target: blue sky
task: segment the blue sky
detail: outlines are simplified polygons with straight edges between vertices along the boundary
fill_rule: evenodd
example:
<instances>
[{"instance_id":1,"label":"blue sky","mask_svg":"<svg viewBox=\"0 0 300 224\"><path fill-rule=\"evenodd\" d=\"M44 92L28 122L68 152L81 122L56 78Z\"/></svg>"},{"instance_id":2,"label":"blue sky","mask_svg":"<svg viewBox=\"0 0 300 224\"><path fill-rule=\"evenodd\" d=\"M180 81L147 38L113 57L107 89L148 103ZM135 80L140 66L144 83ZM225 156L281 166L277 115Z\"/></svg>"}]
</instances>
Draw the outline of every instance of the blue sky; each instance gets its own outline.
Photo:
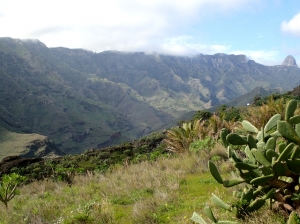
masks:
<instances>
[{"instance_id":1,"label":"blue sky","mask_svg":"<svg viewBox=\"0 0 300 224\"><path fill-rule=\"evenodd\" d=\"M0 0L0 36L24 39L38 39L50 47L82 48L96 52L107 50L115 50L131 52L135 51L151 53L191 56L201 53L206 54L224 53L229 54L244 54L249 58L259 63L267 65L276 65L281 63L287 55L293 55L300 64L300 1L296 0L161 0L71 0Z\"/></svg>"}]
</instances>

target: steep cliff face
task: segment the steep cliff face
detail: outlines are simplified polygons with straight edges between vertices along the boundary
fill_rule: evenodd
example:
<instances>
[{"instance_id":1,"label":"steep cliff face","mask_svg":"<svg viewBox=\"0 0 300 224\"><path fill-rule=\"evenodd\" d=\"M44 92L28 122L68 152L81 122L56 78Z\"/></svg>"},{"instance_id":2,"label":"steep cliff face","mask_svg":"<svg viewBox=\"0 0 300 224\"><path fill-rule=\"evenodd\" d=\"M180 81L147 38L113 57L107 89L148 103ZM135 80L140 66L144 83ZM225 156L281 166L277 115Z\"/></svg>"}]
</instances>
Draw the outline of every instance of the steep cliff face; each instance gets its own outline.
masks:
<instances>
[{"instance_id":1,"label":"steep cliff face","mask_svg":"<svg viewBox=\"0 0 300 224\"><path fill-rule=\"evenodd\" d=\"M224 54L206 55L200 55L193 57L183 57L163 55L150 55L142 53L128 53L112 51L97 53L79 49L55 48L48 48L42 43L36 40L25 41L8 38L0 38L0 125L11 131L27 133L39 133L52 139L60 149L67 153L80 153L87 149L103 145L110 145L134 139L158 129L186 112L199 110L227 102L258 87L288 90L300 84L300 69L295 66L265 66L248 59L245 55L228 55Z\"/></svg>"}]
</instances>

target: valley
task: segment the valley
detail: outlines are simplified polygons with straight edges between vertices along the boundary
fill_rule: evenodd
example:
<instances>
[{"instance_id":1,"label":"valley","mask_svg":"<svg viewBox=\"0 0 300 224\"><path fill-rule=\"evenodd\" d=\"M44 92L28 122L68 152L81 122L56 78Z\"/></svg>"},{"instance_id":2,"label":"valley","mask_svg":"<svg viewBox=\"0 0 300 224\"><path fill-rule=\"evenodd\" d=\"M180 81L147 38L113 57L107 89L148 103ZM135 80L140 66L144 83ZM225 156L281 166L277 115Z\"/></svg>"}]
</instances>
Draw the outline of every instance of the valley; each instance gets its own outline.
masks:
<instances>
[{"instance_id":1,"label":"valley","mask_svg":"<svg viewBox=\"0 0 300 224\"><path fill-rule=\"evenodd\" d=\"M80 49L54 48L49 48L38 40L24 40L8 38L0 38L0 113L1 117L0 126L8 131L20 133L37 133L48 137L66 154L81 153L88 149L105 147L123 142L130 141L157 130L168 127L167 124L174 124L183 115L191 111L203 110L226 103L258 87L283 91L290 90L300 83L300 70L295 63L275 66L265 66L248 59L245 55L227 55L223 54L207 55L198 55L194 57L185 57L139 53L130 53L114 51L108 51L97 53Z\"/></svg>"}]
</instances>

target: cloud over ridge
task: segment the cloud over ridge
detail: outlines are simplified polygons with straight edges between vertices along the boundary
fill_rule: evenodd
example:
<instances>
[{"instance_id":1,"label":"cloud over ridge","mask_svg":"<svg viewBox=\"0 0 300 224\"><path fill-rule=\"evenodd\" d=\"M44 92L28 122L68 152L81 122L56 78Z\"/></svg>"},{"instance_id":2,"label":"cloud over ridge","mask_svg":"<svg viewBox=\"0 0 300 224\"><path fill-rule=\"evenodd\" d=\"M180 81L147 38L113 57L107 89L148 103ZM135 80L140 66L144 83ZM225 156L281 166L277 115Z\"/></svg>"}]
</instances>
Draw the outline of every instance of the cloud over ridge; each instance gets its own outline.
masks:
<instances>
[{"instance_id":1,"label":"cloud over ridge","mask_svg":"<svg viewBox=\"0 0 300 224\"><path fill-rule=\"evenodd\" d=\"M135 51L151 53L191 56L201 53L206 54L239 52L243 53L250 52L254 60L260 60L264 57L274 58L274 49L245 49L251 45L241 41L240 46L236 44L241 26L237 28L232 32L223 28L226 21L228 21L227 27L232 22L246 22L234 17L243 14L254 14L268 7L266 2L283 1L281 0L269 0L265 1L255 0L191 0L187 1L177 0L111 0L107 1L91 0L86 1L78 0L0 0L0 36L9 36L15 38L27 39L29 38L38 39L49 47L81 48L97 52L108 50L114 50L131 52ZM297 29L298 17L296 21L292 20L282 22L282 31L300 35L299 29ZM262 40L265 34L263 29L258 37ZM228 35L226 41L223 36L226 31ZM280 28L281 19L278 24Z\"/></svg>"}]
</instances>

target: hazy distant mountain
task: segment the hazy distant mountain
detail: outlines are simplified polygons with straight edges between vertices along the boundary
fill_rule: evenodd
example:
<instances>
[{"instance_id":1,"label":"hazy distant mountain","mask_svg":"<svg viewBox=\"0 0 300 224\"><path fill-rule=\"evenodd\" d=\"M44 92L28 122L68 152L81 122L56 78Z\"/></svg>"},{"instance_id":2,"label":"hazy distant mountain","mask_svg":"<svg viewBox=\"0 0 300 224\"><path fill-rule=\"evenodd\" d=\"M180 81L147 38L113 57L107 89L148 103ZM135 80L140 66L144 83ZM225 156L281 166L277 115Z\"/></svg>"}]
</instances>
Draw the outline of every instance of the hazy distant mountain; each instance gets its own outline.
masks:
<instances>
[{"instance_id":1,"label":"hazy distant mountain","mask_svg":"<svg viewBox=\"0 0 300 224\"><path fill-rule=\"evenodd\" d=\"M256 88L249 92L236 98L232 100L225 104L229 107L240 107L250 105L253 103L255 97L258 97L263 98L272 94L277 94L282 92L278 89L265 89L261 87L256 87Z\"/></svg>"},{"instance_id":2,"label":"hazy distant mountain","mask_svg":"<svg viewBox=\"0 0 300 224\"><path fill-rule=\"evenodd\" d=\"M79 49L55 48L48 48L42 43L36 40L29 40L25 41L8 38L0 38L0 125L11 131L34 132L47 136L55 142L58 147L67 153L81 152L92 147L105 146L136 138L159 128L189 111L196 111L216 105L225 103L258 87L269 89L289 90L300 83L300 69L295 66L265 66L248 59L245 55L227 55L223 54L207 55L199 55L195 57L184 57L161 55L150 55L142 53L128 53L113 51L97 53Z\"/></svg>"}]
</instances>

